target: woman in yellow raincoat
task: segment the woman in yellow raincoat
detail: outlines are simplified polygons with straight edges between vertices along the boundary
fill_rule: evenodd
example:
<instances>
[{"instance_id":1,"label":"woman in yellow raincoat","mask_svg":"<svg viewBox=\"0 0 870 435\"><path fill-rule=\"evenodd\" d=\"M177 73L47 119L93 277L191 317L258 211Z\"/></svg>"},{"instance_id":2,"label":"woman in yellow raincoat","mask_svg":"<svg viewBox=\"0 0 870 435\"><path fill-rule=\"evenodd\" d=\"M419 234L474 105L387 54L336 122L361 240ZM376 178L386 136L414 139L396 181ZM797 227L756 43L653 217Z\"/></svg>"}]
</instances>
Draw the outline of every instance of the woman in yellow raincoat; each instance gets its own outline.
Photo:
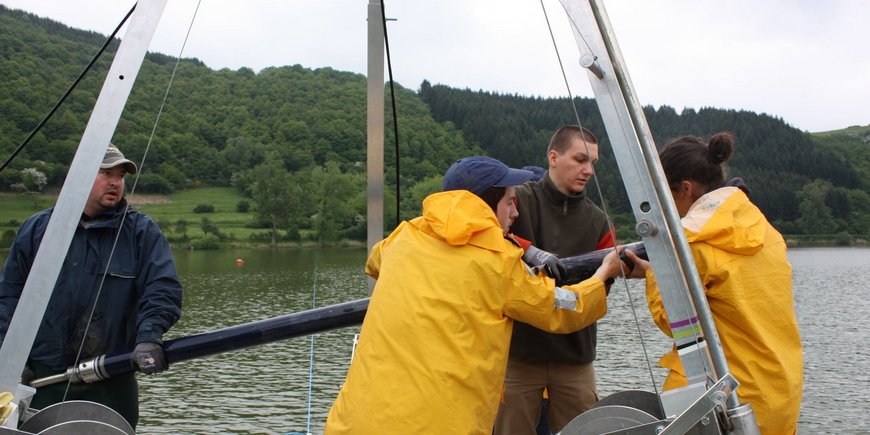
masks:
<instances>
[{"instance_id":1,"label":"woman in yellow raincoat","mask_svg":"<svg viewBox=\"0 0 870 435\"><path fill-rule=\"evenodd\" d=\"M802 348L793 303L791 267L787 260L785 241L749 199L742 181L738 178L725 182L724 164L733 155L734 137L729 133L717 133L706 143L699 137L686 136L670 140L660 153L660 159L674 198L707 298L731 374L740 382L737 392L740 401L751 405L763 434L778 435L796 433L802 393ZM667 335L671 334L659 290L649 264L628 252L628 256L639 265L632 275L645 271L647 301L655 322ZM660 365L671 370L665 382L664 390L686 385L685 373L675 350L661 358Z\"/></svg>"},{"instance_id":2,"label":"woman in yellow raincoat","mask_svg":"<svg viewBox=\"0 0 870 435\"><path fill-rule=\"evenodd\" d=\"M423 201L423 216L402 223L390 236L373 247L365 271L377 281L360 334L360 340L345 381L327 419L325 434L491 434L502 388L514 318L551 332L572 332L590 324L606 314L605 280L617 275L621 261L611 252L593 277L575 285L556 287L554 281L542 273L536 274L522 262L523 250L505 234L517 215L514 187L527 181L533 173L509 168L493 158L476 156L458 160L445 174L443 192L432 194Z\"/></svg>"}]
</instances>

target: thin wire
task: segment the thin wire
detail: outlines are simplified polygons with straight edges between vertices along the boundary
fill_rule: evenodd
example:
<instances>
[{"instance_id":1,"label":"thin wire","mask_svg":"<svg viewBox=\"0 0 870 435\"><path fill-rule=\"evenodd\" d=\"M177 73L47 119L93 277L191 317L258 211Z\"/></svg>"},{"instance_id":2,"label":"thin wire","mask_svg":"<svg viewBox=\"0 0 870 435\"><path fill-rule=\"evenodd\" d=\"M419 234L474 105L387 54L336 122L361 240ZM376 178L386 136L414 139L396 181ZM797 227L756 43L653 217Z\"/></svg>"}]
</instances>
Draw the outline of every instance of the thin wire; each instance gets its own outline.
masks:
<instances>
[{"instance_id":1,"label":"thin wire","mask_svg":"<svg viewBox=\"0 0 870 435\"><path fill-rule=\"evenodd\" d=\"M139 164L139 170L130 191L130 198L134 195L136 185L144 167L145 162L145 158L152 142L162 112L164 108L179 64L186 45L201 2L200 0L191 19L189 27L168 83L164 97L160 108L156 117L154 125L142 159ZM108 268L111 263L127 216L130 209L129 203L127 203L119 225L119 229L116 233L113 242L97 291L84 332L83 337L87 335L102 289L108 273ZM76 367L80 360L85 341L84 338L78 350L75 360ZM62 401L65 401L71 382L68 381L64 393Z\"/></svg>"},{"instance_id":2,"label":"thin wire","mask_svg":"<svg viewBox=\"0 0 870 435\"><path fill-rule=\"evenodd\" d=\"M709 385L712 385L716 380L711 374L715 373L715 370L711 367L708 359L704 358L702 361ZM691 299L691 294L689 294L689 298L685 298L681 299L684 311L688 313L694 313L695 311L694 307L689 306ZM563 3L563 10L565 10L566 14L569 18L571 25L583 39L578 27L574 21L570 14L568 14ZM695 335L694 343L698 346L704 341L702 337ZM695 322L691 322L694 324L698 324L692 327L700 326L695 317ZM615 104L615 98L611 95L611 101ZM584 38L584 43L589 47ZM646 354L646 349L643 350ZM626 288L627 290L627 283Z\"/></svg>"},{"instance_id":3,"label":"thin wire","mask_svg":"<svg viewBox=\"0 0 870 435\"><path fill-rule=\"evenodd\" d=\"M307 419L306 434L311 435L312 401L313 371L314 367L315 339L315 334L310 335L310 347L309 370L308 400L307 413ZM318 254L315 252L314 261L314 266L312 290L312 309L317 308L316 299L317 278L318 262Z\"/></svg>"},{"instance_id":4,"label":"thin wire","mask_svg":"<svg viewBox=\"0 0 870 435\"><path fill-rule=\"evenodd\" d=\"M623 280L624 288L628 297L630 309L634 318L638 336L640 341L651 382L656 395L659 396L659 392L656 384L653 370L640 327L640 322L634 305L632 296L625 277L624 272L620 266L619 271L619 275ZM575 116L577 124L582 130L583 127L581 121L560 54L551 26L543 0L540 0L540 2L563 78ZM610 235L614 241L614 244L618 246L618 240L612 220L598 180L597 174L594 170L592 177L597 192L602 205L602 209L608 221ZM589 156L588 142L586 140L585 135L581 134L581 139L584 145L586 151L586 155ZM577 33L590 51L589 45L578 29ZM576 30L577 28L566 9L566 14ZM661 402L659 399L659 404L661 407Z\"/></svg>"},{"instance_id":5,"label":"thin wire","mask_svg":"<svg viewBox=\"0 0 870 435\"><path fill-rule=\"evenodd\" d=\"M201 4L202 0L199 0L196 7L190 22L186 35L172 71L164 96L154 122L153 127L141 159L139 168L143 168L149 150L154 138L161 116L164 111L172 85L184 51ZM142 171L140 169L137 173L130 191L130 197L134 195L137 184Z\"/></svg>"},{"instance_id":6,"label":"thin wire","mask_svg":"<svg viewBox=\"0 0 870 435\"><path fill-rule=\"evenodd\" d=\"M25 139L2 165L0 165L0 173L4 170L30 142L65 101L92 67L105 51L110 43L113 41L116 35L135 10L137 4L134 4L112 33L108 37L102 46L70 86L62 97L56 103Z\"/></svg>"},{"instance_id":7,"label":"thin wire","mask_svg":"<svg viewBox=\"0 0 870 435\"><path fill-rule=\"evenodd\" d=\"M387 28L387 20L385 14L385 6L383 0L381 2L381 8L383 28L388 71L389 81L391 93L391 102L393 121L395 145L396 184L396 226L398 227L401 222L400 205L401 201L400 188L400 162L399 135L397 117L396 101L393 76L391 63L391 59Z\"/></svg>"},{"instance_id":8,"label":"thin wire","mask_svg":"<svg viewBox=\"0 0 870 435\"><path fill-rule=\"evenodd\" d=\"M575 118L579 127L583 127L581 123L579 113L576 106L567 77L565 70L555 39L546 9L543 0L540 0L540 2L544 16L551 39L559 65L569 98L572 107L574 112ZM588 146L584 137L581 135L582 139L588 155ZM593 179L597 178L593 173Z\"/></svg>"}]
</instances>

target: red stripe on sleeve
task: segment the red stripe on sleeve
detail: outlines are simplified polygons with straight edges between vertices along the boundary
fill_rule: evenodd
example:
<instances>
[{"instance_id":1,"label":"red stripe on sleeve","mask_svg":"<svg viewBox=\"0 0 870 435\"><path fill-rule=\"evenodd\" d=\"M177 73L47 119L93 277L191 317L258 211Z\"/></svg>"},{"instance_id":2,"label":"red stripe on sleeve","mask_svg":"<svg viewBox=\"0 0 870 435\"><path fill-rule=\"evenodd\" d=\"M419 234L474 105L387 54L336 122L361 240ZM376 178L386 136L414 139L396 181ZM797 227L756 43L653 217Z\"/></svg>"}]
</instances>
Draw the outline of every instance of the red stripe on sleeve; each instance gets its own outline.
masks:
<instances>
[{"instance_id":1,"label":"red stripe on sleeve","mask_svg":"<svg viewBox=\"0 0 870 435\"><path fill-rule=\"evenodd\" d=\"M510 236L516 241L517 241L521 248L525 251L528 247L532 245L532 242L522 238L516 235L511 233Z\"/></svg>"},{"instance_id":2,"label":"red stripe on sleeve","mask_svg":"<svg viewBox=\"0 0 870 435\"><path fill-rule=\"evenodd\" d=\"M611 228L600 240L596 246L596 250L614 247L615 234L615 230Z\"/></svg>"}]
</instances>

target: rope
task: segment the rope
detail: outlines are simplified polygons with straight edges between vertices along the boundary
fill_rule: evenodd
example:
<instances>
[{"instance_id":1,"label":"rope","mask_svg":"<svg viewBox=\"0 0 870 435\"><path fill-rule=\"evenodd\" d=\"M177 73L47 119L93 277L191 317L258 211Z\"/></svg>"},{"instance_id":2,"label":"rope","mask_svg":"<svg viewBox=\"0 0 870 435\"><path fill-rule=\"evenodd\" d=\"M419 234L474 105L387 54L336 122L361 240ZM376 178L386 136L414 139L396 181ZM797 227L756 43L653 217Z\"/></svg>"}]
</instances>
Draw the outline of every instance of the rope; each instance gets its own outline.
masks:
<instances>
[{"instance_id":1,"label":"rope","mask_svg":"<svg viewBox=\"0 0 870 435\"><path fill-rule=\"evenodd\" d=\"M185 48L187 43L202 0L199 0L192 17L186 34L167 85L166 90L159 109L155 119L149 139L146 145L144 153L139 165L140 170L137 173L130 191L130 196L133 196L140 176L142 172L148 152L153 141L162 114L165 108L172 85Z\"/></svg>"},{"instance_id":2,"label":"rope","mask_svg":"<svg viewBox=\"0 0 870 435\"><path fill-rule=\"evenodd\" d=\"M711 361L707 358L703 358L702 361L707 378L708 386L716 382L716 377L711 374L715 374L715 370L711 366ZM685 312L695 312L694 307L691 307L691 300L688 298L682 298L681 303ZM700 346L701 340L699 336L695 335L694 344ZM576 29L577 27L575 23L571 19L571 24ZM681 227L678 231L682 231Z\"/></svg>"},{"instance_id":3,"label":"rope","mask_svg":"<svg viewBox=\"0 0 870 435\"><path fill-rule=\"evenodd\" d=\"M312 399L313 374L314 364L315 342L315 334L311 334L310 339L309 375L308 396L307 415L306 434L311 435ZM318 256L315 252L314 261L314 266L312 290L312 309L317 308L316 299L317 278L318 262Z\"/></svg>"},{"instance_id":4,"label":"rope","mask_svg":"<svg viewBox=\"0 0 870 435\"><path fill-rule=\"evenodd\" d=\"M714 376L710 375L716 371L710 366L710 361L707 359L703 359L702 362L704 366L704 370L707 375L708 384L712 385L716 381ZM578 27L571 17L567 12L563 3L563 8L568 16L572 27L573 27L582 38L588 49L589 47L587 42L583 39ZM682 300L683 307L686 312L693 312L694 308L689 306L688 298ZM697 346L701 344L701 340L697 337L694 342ZM650 373L651 379L653 376L651 366L650 369ZM643 340L642 336L639 331L639 336L641 340ZM649 367L649 359L647 355L647 364ZM628 292L627 284L625 284L626 292ZM643 349L646 356L646 350L645 345ZM652 384L655 386L654 377ZM631 309L634 310L633 304ZM630 294L629 298L630 302L631 300ZM602 199L603 202L603 196Z\"/></svg>"},{"instance_id":5,"label":"rope","mask_svg":"<svg viewBox=\"0 0 870 435\"><path fill-rule=\"evenodd\" d=\"M655 393L659 397L659 391L656 384L653 370L640 326L640 322L637 313L632 296L625 277L624 271L620 267L619 275L623 280L623 286L628 297L630 308L634 319L638 337L639 337L651 383ZM570 102L573 109L577 125L582 129L583 127L564 67L543 0L540 0L540 2L563 78L569 97ZM596 171L593 171L592 179L601 202L602 209L606 216L614 244L618 246L618 242L616 232L608 210L607 203L603 195ZM585 135L581 135L581 139L584 145L587 156L589 156L589 150ZM592 51L588 43L579 31L577 33L590 52ZM578 28L565 9L567 17L568 16L572 26L576 29ZM660 399L658 404L662 405Z\"/></svg>"},{"instance_id":6,"label":"rope","mask_svg":"<svg viewBox=\"0 0 870 435\"><path fill-rule=\"evenodd\" d=\"M381 0L381 13L383 25L384 38L389 80L393 123L395 144L396 185L396 227L401 223L400 202L401 204L400 187L400 160L399 135L397 117L396 101L392 69L387 27L387 19L385 13L385 8L384 1Z\"/></svg>"},{"instance_id":7,"label":"rope","mask_svg":"<svg viewBox=\"0 0 870 435\"><path fill-rule=\"evenodd\" d=\"M110 43L113 41L116 35L132 14L137 4L134 5L121 21L112 33L108 37L102 46L70 86L65 93L56 103L25 139L2 165L0 165L0 173L4 170L30 142L65 101L92 67L105 51Z\"/></svg>"},{"instance_id":8,"label":"rope","mask_svg":"<svg viewBox=\"0 0 870 435\"><path fill-rule=\"evenodd\" d=\"M145 159L154 137L155 132L165 105L179 64L186 45L201 2L200 0L191 19L189 27L168 83L164 97L153 126L151 135L145 149L142 159L139 163L137 173L133 185L130 190L130 197L134 195L136 185L144 167ZM86 326L84 330L84 336L86 336L91 324L96 307L99 298L108 273L108 269L111 262L130 207L128 203L123 214L117 231L114 238L112 247L98 286L96 292ZM81 358L85 341L83 338L75 359L75 365L77 366ZM62 401L65 401L71 384L68 380Z\"/></svg>"}]
</instances>

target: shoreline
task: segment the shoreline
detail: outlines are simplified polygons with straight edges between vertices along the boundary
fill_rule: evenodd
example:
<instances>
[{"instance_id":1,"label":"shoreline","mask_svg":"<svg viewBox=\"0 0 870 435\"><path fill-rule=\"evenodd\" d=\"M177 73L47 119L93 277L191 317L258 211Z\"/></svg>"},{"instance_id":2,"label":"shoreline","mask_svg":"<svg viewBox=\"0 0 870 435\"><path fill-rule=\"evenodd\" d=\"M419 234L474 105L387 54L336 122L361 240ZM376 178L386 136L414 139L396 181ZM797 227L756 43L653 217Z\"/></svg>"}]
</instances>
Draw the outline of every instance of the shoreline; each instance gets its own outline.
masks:
<instances>
[{"instance_id":1,"label":"shoreline","mask_svg":"<svg viewBox=\"0 0 870 435\"><path fill-rule=\"evenodd\" d=\"M274 248L269 244L247 242L243 243L237 243L231 242L226 245L213 249L197 249L191 246L179 246L179 244L170 242L170 246L173 251L224 251L247 250L307 250L324 248L329 249L366 249L366 243L362 241L348 239L326 243L321 246L315 241L308 241L284 242L280 243ZM856 239L844 244L831 239L817 240L812 242L786 238L786 244L789 249L798 248L865 248L870 247L870 242L863 239ZM7 253L11 247L8 246L0 247L0 252Z\"/></svg>"},{"instance_id":2,"label":"shoreline","mask_svg":"<svg viewBox=\"0 0 870 435\"><path fill-rule=\"evenodd\" d=\"M827 235L823 238L816 236L784 237L786 244L788 248L826 247L866 247L870 246L870 242L868 240L860 238L854 238L847 240L838 240ZM815 238L819 238L816 240L812 240ZM808 238L811 240L806 240Z\"/></svg>"}]
</instances>

